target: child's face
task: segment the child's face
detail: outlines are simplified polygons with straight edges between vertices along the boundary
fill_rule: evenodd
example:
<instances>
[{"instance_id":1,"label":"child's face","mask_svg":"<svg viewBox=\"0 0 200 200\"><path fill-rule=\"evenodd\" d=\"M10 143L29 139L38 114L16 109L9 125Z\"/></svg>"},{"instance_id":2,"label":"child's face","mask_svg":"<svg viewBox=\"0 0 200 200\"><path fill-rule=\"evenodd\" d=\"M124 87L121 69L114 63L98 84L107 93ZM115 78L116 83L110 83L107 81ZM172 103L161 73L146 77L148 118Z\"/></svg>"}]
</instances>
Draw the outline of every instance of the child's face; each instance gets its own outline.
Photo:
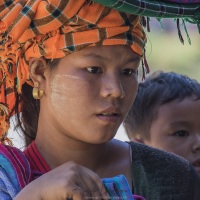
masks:
<instances>
[{"instance_id":1,"label":"child's face","mask_svg":"<svg viewBox=\"0 0 200 200\"><path fill-rule=\"evenodd\" d=\"M195 101L191 98L187 98L179 102L175 101L162 105L158 110L158 115L156 120L154 120L150 129L150 141L144 142L147 144L154 147L162 149L169 152L172 152L183 157L192 163L196 170L200 175L200 100Z\"/></svg>"}]
</instances>

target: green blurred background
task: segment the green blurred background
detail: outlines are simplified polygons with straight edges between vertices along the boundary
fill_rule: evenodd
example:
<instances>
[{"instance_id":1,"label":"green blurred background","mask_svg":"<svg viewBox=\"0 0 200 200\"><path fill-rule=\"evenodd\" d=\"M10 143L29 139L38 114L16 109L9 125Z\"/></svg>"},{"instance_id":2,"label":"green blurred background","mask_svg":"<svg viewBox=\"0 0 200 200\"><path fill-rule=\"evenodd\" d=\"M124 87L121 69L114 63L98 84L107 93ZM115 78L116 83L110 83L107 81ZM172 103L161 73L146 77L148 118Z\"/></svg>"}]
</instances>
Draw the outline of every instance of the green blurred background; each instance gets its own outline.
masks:
<instances>
[{"instance_id":1,"label":"green blurred background","mask_svg":"<svg viewBox=\"0 0 200 200\"><path fill-rule=\"evenodd\" d=\"M176 24L172 19L164 19L162 25L163 23L163 30L161 27L159 22L155 19L150 19L150 32L147 32L147 40L146 55L148 63L150 67L151 73L157 70L162 70L166 72L172 71L186 75L199 81L200 83L200 35L198 31L197 26L186 22L186 26L191 40L191 46L188 42L187 36L183 26L180 27L182 35L184 39L184 45L180 42L177 29ZM139 74L141 76L141 68Z\"/></svg>"}]
</instances>

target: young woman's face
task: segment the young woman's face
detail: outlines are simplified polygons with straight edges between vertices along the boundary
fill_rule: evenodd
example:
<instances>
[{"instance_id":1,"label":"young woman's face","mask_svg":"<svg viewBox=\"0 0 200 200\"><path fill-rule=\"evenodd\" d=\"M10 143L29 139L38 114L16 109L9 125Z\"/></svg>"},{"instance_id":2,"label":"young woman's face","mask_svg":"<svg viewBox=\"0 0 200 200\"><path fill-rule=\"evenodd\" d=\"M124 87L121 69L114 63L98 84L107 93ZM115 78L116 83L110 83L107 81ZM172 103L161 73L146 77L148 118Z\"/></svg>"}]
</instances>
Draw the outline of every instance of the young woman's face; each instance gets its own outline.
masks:
<instances>
[{"instance_id":1,"label":"young woman's face","mask_svg":"<svg viewBox=\"0 0 200 200\"><path fill-rule=\"evenodd\" d=\"M151 137L149 142L144 142L151 146L159 148L169 152L172 152L183 157L192 163L200 175L200 100L194 100L191 98L187 98L181 101L175 101L162 105L158 110L157 119L153 121L152 125L150 129L150 135Z\"/></svg>"},{"instance_id":2,"label":"young woman's face","mask_svg":"<svg viewBox=\"0 0 200 200\"><path fill-rule=\"evenodd\" d=\"M45 98L42 110L46 110L50 126L53 126L57 131L74 139L90 143L103 143L113 138L118 128L127 114L129 109L132 104L136 94L138 85L137 78L137 71L140 61L140 57L132 51L130 47L119 45L117 46L112 46L90 47L75 53L73 53L60 60L58 65L53 72L47 79L47 86L45 92Z\"/></svg>"}]
</instances>

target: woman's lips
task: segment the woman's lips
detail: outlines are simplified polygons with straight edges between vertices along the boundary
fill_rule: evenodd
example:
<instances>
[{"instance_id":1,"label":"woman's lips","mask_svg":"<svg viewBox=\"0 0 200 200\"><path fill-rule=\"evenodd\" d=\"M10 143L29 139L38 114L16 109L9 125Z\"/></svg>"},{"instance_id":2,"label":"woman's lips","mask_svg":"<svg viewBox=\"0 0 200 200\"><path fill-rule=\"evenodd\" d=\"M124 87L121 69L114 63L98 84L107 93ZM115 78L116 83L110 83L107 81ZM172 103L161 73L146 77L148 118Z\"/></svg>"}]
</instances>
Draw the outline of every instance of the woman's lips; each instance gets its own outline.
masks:
<instances>
[{"instance_id":1,"label":"woman's lips","mask_svg":"<svg viewBox=\"0 0 200 200\"><path fill-rule=\"evenodd\" d=\"M120 119L120 115L116 113L104 113L102 114L97 114L97 117L101 120L109 122L115 123Z\"/></svg>"},{"instance_id":2,"label":"woman's lips","mask_svg":"<svg viewBox=\"0 0 200 200\"><path fill-rule=\"evenodd\" d=\"M101 111L95 116L99 117L97 118L106 122L116 123L121 117L121 112L119 108L118 107L110 106L111 107L106 107L108 108L104 109Z\"/></svg>"}]
</instances>

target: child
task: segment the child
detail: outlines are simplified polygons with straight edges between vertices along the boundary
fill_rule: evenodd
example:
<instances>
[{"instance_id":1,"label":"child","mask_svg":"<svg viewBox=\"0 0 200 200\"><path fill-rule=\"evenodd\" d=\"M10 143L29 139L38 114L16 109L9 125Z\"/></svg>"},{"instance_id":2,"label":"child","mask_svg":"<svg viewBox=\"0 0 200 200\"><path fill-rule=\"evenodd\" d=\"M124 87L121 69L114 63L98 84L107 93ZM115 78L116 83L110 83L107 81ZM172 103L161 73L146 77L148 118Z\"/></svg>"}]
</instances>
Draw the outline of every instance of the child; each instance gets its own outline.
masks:
<instances>
[{"instance_id":1,"label":"child","mask_svg":"<svg viewBox=\"0 0 200 200\"><path fill-rule=\"evenodd\" d=\"M14 112L23 114L21 128L29 139L26 150L22 152L12 147L0 145L1 158L0 179L0 197L4 199L27 200L109 199L112 191L120 187L111 199L130 199L123 196L123 192L127 191L127 187L120 189L124 184L118 175L123 174L134 194L140 195L149 200L168 199L184 200L189 199L197 199L199 195L199 178L191 165L175 156L167 153L138 144L121 142L113 139L118 128L127 114L134 100L137 90L137 70L143 55L146 38L140 22L140 17L120 12L93 2L82 0L75 0L63 1L54 0L50 1L23 1L19 3L7 2L1 6L5 6L1 26L1 64L2 74L1 97L4 101L1 105L1 113L2 143L5 142L9 116ZM106 187L107 178L111 178L112 182ZM168 166L164 171L163 166Z\"/></svg>"},{"instance_id":2,"label":"child","mask_svg":"<svg viewBox=\"0 0 200 200\"><path fill-rule=\"evenodd\" d=\"M192 164L200 175L200 125L199 121L200 115L200 85L197 81L185 76L171 72L172 73L156 72L150 76L143 82L139 84L138 92L136 98L128 115L124 122L124 125L127 133L130 140L136 140L153 147L177 154L183 157L192 163Z\"/></svg>"}]
</instances>

